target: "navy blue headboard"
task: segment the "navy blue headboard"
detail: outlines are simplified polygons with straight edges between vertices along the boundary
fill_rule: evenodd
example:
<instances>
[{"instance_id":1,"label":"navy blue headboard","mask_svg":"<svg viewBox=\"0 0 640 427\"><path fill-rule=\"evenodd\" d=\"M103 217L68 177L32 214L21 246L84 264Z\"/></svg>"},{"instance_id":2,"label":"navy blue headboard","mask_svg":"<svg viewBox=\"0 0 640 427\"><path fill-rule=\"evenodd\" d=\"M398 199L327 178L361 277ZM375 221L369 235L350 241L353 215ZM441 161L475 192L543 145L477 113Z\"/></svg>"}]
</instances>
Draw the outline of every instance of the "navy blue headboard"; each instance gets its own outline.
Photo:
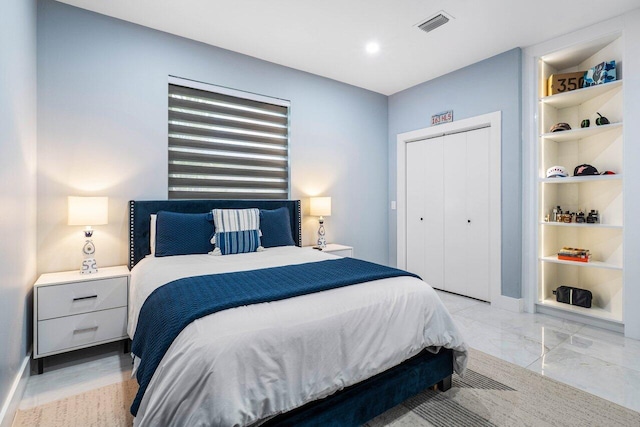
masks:
<instances>
[{"instance_id":1,"label":"navy blue headboard","mask_svg":"<svg viewBox=\"0 0 640 427\"><path fill-rule=\"evenodd\" d=\"M133 268L140 260L150 253L150 215L162 210L166 211L186 213L203 213L208 212L215 208L223 208L240 209L244 208L275 209L282 207L288 208L290 214L292 235L297 246L301 246L302 239L301 232L301 209L299 200L162 200L158 201L129 201L130 217L130 230L129 269Z\"/></svg>"}]
</instances>

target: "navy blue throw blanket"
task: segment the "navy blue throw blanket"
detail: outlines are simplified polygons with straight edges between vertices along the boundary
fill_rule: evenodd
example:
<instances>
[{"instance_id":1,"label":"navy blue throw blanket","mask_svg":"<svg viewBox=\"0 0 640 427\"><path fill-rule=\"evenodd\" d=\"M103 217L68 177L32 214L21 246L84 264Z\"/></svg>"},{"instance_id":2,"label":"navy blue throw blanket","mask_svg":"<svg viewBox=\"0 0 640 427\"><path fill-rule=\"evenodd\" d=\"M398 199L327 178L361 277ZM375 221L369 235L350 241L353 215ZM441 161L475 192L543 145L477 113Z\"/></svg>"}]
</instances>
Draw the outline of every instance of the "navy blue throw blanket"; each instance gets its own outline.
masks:
<instances>
[{"instance_id":1,"label":"navy blue throw blanket","mask_svg":"<svg viewBox=\"0 0 640 427\"><path fill-rule=\"evenodd\" d=\"M193 321L210 314L227 309L247 305L279 300L380 279L402 276L417 276L408 272L352 258L342 258L332 260L246 271L182 278L164 285L154 290L144 303L141 310L132 346L132 353L139 357L141 361L136 374L139 385L139 389L131 407L131 413L136 416L144 393L156 369L173 341L183 329Z\"/></svg>"}]
</instances>

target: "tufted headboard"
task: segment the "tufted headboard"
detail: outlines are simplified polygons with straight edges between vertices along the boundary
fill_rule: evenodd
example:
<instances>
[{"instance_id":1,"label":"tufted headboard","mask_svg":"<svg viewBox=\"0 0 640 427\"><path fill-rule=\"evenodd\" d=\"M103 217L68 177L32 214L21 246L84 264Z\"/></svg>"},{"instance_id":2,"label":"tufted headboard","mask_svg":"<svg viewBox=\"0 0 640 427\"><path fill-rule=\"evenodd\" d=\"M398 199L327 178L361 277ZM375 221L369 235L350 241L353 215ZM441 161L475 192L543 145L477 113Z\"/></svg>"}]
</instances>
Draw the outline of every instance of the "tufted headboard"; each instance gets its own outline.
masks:
<instances>
[{"instance_id":1,"label":"tufted headboard","mask_svg":"<svg viewBox=\"0 0 640 427\"><path fill-rule=\"evenodd\" d=\"M285 206L289 211L291 222L292 235L297 246L301 246L302 239L301 232L301 206L299 200L160 200L158 201L129 201L130 220L129 241L129 269L133 268L140 260L150 253L150 215L161 211L166 211L186 213L203 213L208 212L215 208L230 209L256 208L261 209L276 209Z\"/></svg>"}]
</instances>

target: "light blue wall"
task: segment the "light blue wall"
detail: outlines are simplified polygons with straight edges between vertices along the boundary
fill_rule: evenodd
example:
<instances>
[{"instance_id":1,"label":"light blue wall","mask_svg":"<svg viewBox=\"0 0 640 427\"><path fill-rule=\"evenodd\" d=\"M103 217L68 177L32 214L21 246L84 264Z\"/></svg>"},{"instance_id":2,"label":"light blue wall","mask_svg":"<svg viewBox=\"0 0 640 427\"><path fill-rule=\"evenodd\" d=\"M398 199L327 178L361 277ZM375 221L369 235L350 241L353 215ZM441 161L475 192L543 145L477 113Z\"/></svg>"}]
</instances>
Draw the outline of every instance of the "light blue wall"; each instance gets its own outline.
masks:
<instances>
[{"instance_id":1,"label":"light blue wall","mask_svg":"<svg viewBox=\"0 0 640 427\"><path fill-rule=\"evenodd\" d=\"M389 136L388 145L389 167L389 200L396 200L396 137L398 133L429 127L431 116L442 111L454 110L454 121L497 111L502 111L502 294L513 297L521 297L521 243L522 239L521 222L521 50L517 48L451 73L405 90L389 97ZM396 265L396 211L389 211L389 265Z\"/></svg>"},{"instance_id":2,"label":"light blue wall","mask_svg":"<svg viewBox=\"0 0 640 427\"><path fill-rule=\"evenodd\" d=\"M101 15L50 0L41 0L38 6L38 125L39 139L38 162L38 272L77 268L81 259L79 229L66 226L65 197L74 194L104 194L110 197L110 225L99 227L94 235L100 265L125 264L127 257L127 199L165 199L167 195L167 76L172 75L284 99L291 100L291 156L292 198L305 198L315 193L333 197L333 214L326 222L329 240L354 246L357 257L384 263L388 258L386 239L388 218L387 205L387 96L275 64ZM308 218L303 224L305 243L312 244L317 228L317 219Z\"/></svg>"},{"instance_id":3,"label":"light blue wall","mask_svg":"<svg viewBox=\"0 0 640 427\"><path fill-rule=\"evenodd\" d=\"M30 290L35 278L36 238L35 215L36 205L36 0L10 0L3 2L0 17L0 266L0 409L8 396L11 386L30 347ZM10 425L15 407L10 407L4 422L0 419L1 425Z\"/></svg>"}]
</instances>

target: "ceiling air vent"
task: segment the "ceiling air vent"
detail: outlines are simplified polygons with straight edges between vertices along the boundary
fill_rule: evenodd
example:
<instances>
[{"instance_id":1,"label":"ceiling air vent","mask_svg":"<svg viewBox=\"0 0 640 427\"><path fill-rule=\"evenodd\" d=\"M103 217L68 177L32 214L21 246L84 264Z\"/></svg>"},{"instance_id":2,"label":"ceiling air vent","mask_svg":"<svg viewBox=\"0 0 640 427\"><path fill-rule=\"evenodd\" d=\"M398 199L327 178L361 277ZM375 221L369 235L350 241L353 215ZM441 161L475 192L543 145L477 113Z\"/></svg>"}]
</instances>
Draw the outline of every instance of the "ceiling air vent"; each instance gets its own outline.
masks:
<instances>
[{"instance_id":1,"label":"ceiling air vent","mask_svg":"<svg viewBox=\"0 0 640 427\"><path fill-rule=\"evenodd\" d=\"M428 33L445 24L451 19L454 18L449 15L447 15L443 10L436 15L426 21L422 23L417 25L419 29Z\"/></svg>"}]
</instances>

